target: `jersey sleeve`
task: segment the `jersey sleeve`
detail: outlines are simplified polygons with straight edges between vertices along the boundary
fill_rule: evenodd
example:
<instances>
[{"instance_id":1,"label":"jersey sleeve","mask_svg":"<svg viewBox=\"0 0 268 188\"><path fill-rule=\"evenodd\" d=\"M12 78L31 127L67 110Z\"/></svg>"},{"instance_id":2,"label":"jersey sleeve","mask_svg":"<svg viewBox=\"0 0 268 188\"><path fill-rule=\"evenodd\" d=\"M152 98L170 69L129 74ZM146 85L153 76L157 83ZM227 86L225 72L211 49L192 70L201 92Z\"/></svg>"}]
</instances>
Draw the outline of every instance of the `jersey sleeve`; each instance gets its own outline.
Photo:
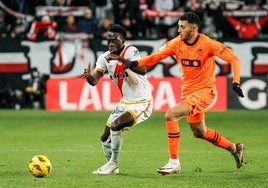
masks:
<instances>
[{"instance_id":1,"label":"jersey sleeve","mask_svg":"<svg viewBox=\"0 0 268 188\"><path fill-rule=\"evenodd\" d=\"M230 64L233 72L233 82L240 83L240 60L237 55L235 55L231 49L224 44L222 43L217 41L213 41L210 46L212 47L212 51L214 52L214 55L220 58Z\"/></svg>"},{"instance_id":2,"label":"jersey sleeve","mask_svg":"<svg viewBox=\"0 0 268 188\"><path fill-rule=\"evenodd\" d=\"M98 71L103 73L107 71L106 62L105 55L106 57L107 53L103 53L105 54L100 55L97 60L95 69L94 70L94 71Z\"/></svg>"},{"instance_id":3,"label":"jersey sleeve","mask_svg":"<svg viewBox=\"0 0 268 188\"><path fill-rule=\"evenodd\" d=\"M174 39L165 43L159 50L152 54L148 56L142 58L138 60L139 67L140 66L151 66L158 63L159 62L169 56L175 55L174 49L177 49L175 48L176 44L176 40L177 38Z\"/></svg>"},{"instance_id":4,"label":"jersey sleeve","mask_svg":"<svg viewBox=\"0 0 268 188\"><path fill-rule=\"evenodd\" d=\"M133 46L130 46L126 51L125 55L124 56L125 59L132 61L142 58L141 57L139 50L135 47Z\"/></svg>"}]
</instances>

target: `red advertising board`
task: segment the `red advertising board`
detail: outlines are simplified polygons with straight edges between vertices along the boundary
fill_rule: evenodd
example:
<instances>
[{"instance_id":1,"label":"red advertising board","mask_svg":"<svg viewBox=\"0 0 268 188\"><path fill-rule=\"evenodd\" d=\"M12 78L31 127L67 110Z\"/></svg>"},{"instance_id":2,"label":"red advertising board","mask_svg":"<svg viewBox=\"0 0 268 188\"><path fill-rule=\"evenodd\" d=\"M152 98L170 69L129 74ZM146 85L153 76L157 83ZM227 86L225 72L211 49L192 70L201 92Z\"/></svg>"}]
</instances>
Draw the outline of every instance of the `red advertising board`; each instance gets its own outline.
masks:
<instances>
[{"instance_id":1,"label":"red advertising board","mask_svg":"<svg viewBox=\"0 0 268 188\"><path fill-rule=\"evenodd\" d=\"M54 111L70 110L75 111L80 111L84 110L93 111L105 111L112 110L121 97L121 95L119 91L109 78L105 78L101 79L99 83L94 87L89 85L84 79L78 78L52 78L47 81L47 87L46 106L47 110ZM180 78L170 77L163 78L149 78L150 82L153 88L154 108L155 111L165 111L180 101L180 86L181 82ZM208 110L212 111L225 111L227 108L227 81L226 77L217 77L216 83L217 85L218 94L213 103Z\"/></svg>"}]
</instances>

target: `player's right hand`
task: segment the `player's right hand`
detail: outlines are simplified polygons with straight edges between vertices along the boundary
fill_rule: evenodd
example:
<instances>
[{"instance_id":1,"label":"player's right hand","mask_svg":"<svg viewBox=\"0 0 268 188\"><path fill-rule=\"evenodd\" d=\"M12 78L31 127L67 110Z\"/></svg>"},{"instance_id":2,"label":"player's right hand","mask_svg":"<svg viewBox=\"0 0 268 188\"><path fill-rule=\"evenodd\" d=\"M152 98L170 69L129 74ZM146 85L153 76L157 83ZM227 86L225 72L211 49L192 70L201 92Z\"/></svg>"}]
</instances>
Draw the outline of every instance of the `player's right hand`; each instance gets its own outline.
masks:
<instances>
[{"instance_id":1,"label":"player's right hand","mask_svg":"<svg viewBox=\"0 0 268 188\"><path fill-rule=\"evenodd\" d=\"M88 78L90 76L91 68L91 63L89 63L87 68L83 70L85 71L84 72L81 76L81 78Z\"/></svg>"}]
</instances>

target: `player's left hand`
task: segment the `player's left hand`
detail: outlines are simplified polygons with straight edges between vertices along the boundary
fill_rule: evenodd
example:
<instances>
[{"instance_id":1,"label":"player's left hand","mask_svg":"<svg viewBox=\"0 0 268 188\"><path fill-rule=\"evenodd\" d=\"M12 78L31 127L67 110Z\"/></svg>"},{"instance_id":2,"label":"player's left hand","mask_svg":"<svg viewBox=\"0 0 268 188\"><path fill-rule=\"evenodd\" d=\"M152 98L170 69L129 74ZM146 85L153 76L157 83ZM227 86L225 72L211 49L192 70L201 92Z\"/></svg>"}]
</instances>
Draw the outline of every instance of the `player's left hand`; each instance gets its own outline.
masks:
<instances>
[{"instance_id":1,"label":"player's left hand","mask_svg":"<svg viewBox=\"0 0 268 188\"><path fill-rule=\"evenodd\" d=\"M237 93L238 96L243 98L244 96L243 92L240 86L241 85L237 83L233 83L232 86L233 90Z\"/></svg>"}]
</instances>

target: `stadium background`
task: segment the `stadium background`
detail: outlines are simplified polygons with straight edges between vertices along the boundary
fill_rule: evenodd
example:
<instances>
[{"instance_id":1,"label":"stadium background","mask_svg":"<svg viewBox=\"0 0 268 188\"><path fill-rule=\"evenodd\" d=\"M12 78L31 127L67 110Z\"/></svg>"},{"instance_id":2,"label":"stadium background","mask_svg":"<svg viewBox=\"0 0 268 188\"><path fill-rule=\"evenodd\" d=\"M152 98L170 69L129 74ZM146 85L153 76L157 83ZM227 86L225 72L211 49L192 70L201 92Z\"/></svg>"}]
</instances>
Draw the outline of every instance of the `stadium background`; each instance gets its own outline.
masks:
<instances>
[{"instance_id":1,"label":"stadium background","mask_svg":"<svg viewBox=\"0 0 268 188\"><path fill-rule=\"evenodd\" d=\"M83 71L89 61L94 62L99 54L106 50L105 40L94 40L91 48L82 49L80 39L64 41L60 43L53 41L44 41L39 43L28 41L12 39L0 39L0 43L6 45L1 45L0 50L0 64L1 94L2 108L47 108L47 110L111 110L116 102L119 98L121 94L115 92L114 86L108 77L104 78L99 86L95 89L79 78ZM267 109L267 97L268 49L267 42L261 41L223 41L230 47L231 47L241 60L242 65L241 76L242 87L245 93L245 98L239 99L236 97L231 88L231 74L230 65L216 58L217 64L217 77L218 97L214 104L210 110L243 109L257 110L262 109ZM177 95L180 82L180 72L173 58L168 58L154 67L150 67L148 75L154 88L155 110L163 111L174 104L181 97ZM163 39L158 40L137 40L128 42L138 47L143 55L151 54L167 40ZM39 73L36 75L39 85L37 89L41 93L35 93L32 89L35 78L34 70ZM40 79L46 80L44 84L40 84ZM3 103L5 98L8 100L8 104ZM61 45L61 51L57 50ZM22 93L25 96L21 98Z\"/></svg>"},{"instance_id":2,"label":"stadium background","mask_svg":"<svg viewBox=\"0 0 268 188\"><path fill-rule=\"evenodd\" d=\"M103 5L98 5L92 9L92 3L87 8L78 6L74 8L69 6L78 1L55 0L53 6L45 6L28 12L21 8L28 4L18 4L14 1L0 1L0 16L8 16L7 25L15 20L15 28L23 25L22 20L32 24L29 31L13 36L13 30L0 35L0 108L11 108L15 109L32 108L52 110L111 110L120 97L108 77L104 78L98 87L94 88L85 83L85 81L79 78L89 61L94 64L99 54L107 50L106 41L101 37L92 38L91 34L81 32L71 33L63 32L54 27L54 20L59 25L65 25L61 23L67 15L72 14L83 19L84 10L86 13L90 7L96 19L100 19L98 12ZM266 1L231 1L235 4L228 5L227 1L213 1L196 1L175 1L173 9L161 13L149 7L142 9L142 13L145 18L154 19L170 17L174 20L190 7L196 11L202 12L206 15L203 21L202 31L216 38L232 48L241 60L241 86L245 93L245 98L239 99L231 90L231 70L229 65L216 57L217 68L216 66L218 96L209 110L223 111L229 109L246 109L253 110L268 109L267 77L268 73L268 45L265 27L262 33L257 37L249 39L243 39L236 35L234 29L228 28L221 37L220 32L211 34L211 26L219 24L214 20L212 7L224 5L225 9L221 13L223 19L226 15L237 16L241 18L247 16L268 17ZM173 57L169 57L150 69L148 75L154 89L155 111L164 111L177 102L180 98L178 90L180 82L180 71ZM167 29L169 33L162 34L159 26L155 28L158 33L153 33L145 36L129 37L127 42L139 48L142 56L150 54L160 48L169 37L176 34L176 20L173 25ZM126 5L125 9L130 10L131 1L123 0L99 1L93 2L112 2L112 6ZM52 31L53 35L46 38L36 38L40 28L45 29L44 33ZM45 24L40 21L47 16L54 19ZM144 4L140 4L140 9L144 8ZM226 22L219 25L228 26ZM110 11L117 10L113 6ZM151 25L146 25L146 29Z\"/></svg>"}]
</instances>

